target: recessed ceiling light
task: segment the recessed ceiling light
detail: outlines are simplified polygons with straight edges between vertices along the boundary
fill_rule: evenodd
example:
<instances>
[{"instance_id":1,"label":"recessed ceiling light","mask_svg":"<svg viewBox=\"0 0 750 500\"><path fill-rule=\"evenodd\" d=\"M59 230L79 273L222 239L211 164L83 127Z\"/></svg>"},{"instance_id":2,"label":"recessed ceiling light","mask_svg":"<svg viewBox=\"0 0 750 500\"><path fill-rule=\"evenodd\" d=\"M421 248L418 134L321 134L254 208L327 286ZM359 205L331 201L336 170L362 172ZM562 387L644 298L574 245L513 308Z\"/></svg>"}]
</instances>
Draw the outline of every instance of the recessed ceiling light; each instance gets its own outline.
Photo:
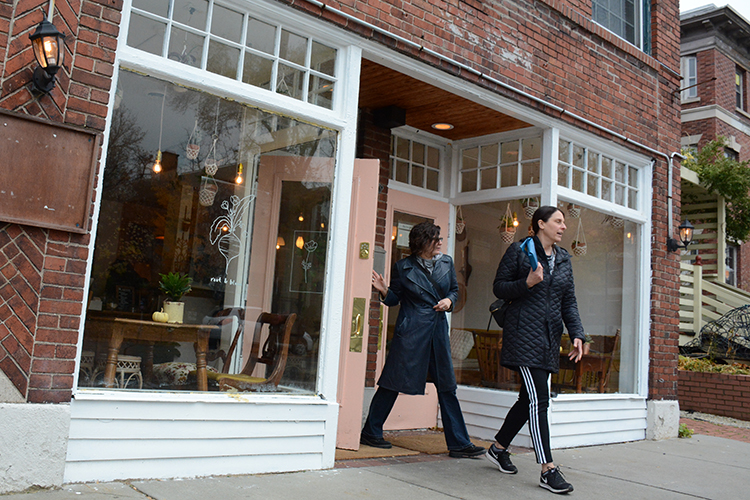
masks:
<instances>
[{"instance_id":1,"label":"recessed ceiling light","mask_svg":"<svg viewBox=\"0 0 750 500\"><path fill-rule=\"evenodd\" d=\"M454 128L454 125L453 125L449 123L435 123L431 125L433 129L444 131L450 130Z\"/></svg>"}]
</instances>

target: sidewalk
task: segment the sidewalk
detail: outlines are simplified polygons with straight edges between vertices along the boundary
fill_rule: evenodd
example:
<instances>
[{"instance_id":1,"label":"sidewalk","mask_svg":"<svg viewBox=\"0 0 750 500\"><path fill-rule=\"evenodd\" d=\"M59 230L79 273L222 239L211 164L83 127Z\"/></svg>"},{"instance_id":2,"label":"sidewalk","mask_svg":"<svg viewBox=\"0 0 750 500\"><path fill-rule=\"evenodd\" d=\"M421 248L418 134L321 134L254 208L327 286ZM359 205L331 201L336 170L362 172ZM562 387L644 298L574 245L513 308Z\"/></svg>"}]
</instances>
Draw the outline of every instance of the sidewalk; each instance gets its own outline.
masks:
<instances>
[{"instance_id":1,"label":"sidewalk","mask_svg":"<svg viewBox=\"0 0 750 500\"><path fill-rule=\"evenodd\" d=\"M512 457L520 472L515 475L503 475L485 459L451 459L443 455L422 455L366 460L370 465L294 473L203 478L187 480L156 480L64 485L61 489L6 495L11 500L88 500L111 499L199 500L214 499L229 500L255 498L267 500L284 499L326 500L345 498L398 499L419 500L511 498L518 499L552 499L554 495L538 486L539 470L532 452L524 450ZM741 479L750 473L750 429L738 429L691 419L682 419L695 433L692 438L637 442L554 451L555 460L576 490L568 496L583 500L648 498L671 499L713 499L746 498L748 488ZM717 437L727 432L735 437Z\"/></svg>"}]
</instances>

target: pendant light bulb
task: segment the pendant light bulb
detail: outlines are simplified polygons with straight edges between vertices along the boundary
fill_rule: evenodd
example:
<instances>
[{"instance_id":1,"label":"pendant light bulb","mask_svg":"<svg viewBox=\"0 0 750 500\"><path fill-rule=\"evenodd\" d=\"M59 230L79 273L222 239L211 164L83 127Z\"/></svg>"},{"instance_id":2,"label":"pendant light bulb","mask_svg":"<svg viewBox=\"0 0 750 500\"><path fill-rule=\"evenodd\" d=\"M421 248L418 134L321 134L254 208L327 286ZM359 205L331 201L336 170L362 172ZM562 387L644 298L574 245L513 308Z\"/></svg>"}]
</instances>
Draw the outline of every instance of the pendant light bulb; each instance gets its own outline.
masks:
<instances>
[{"instance_id":1,"label":"pendant light bulb","mask_svg":"<svg viewBox=\"0 0 750 500\"><path fill-rule=\"evenodd\" d=\"M162 163L161 165L162 157L162 152L159 150L157 153L156 159L152 167L153 172L156 173L160 173L162 170Z\"/></svg>"},{"instance_id":2,"label":"pendant light bulb","mask_svg":"<svg viewBox=\"0 0 750 500\"><path fill-rule=\"evenodd\" d=\"M516 212L513 212L513 221L512 223L513 227L518 227L519 223Z\"/></svg>"},{"instance_id":3,"label":"pendant light bulb","mask_svg":"<svg viewBox=\"0 0 750 500\"><path fill-rule=\"evenodd\" d=\"M239 163L235 180L235 183L239 185L243 183L243 167L242 163Z\"/></svg>"}]
</instances>

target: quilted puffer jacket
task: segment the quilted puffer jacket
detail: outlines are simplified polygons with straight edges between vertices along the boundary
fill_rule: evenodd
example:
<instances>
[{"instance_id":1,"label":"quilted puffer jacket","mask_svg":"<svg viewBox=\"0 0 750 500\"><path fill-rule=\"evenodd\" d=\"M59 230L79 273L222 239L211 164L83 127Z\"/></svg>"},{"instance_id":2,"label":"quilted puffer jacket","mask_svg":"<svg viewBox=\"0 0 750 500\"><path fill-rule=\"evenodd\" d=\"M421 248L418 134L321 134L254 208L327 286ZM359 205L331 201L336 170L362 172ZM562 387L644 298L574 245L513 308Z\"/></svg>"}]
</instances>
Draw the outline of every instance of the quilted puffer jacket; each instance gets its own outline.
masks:
<instances>
[{"instance_id":1,"label":"quilted puffer jacket","mask_svg":"<svg viewBox=\"0 0 750 500\"><path fill-rule=\"evenodd\" d=\"M493 288L494 294L499 298L511 301L506 313L502 344L501 359L502 366L513 369L522 366L541 369L554 373L559 372L559 350L564 324L571 339L579 338L585 340L584 330L578 312L570 254L566 250L556 246L555 268L551 274L544 250L538 238L534 237L536 250L544 269L544 280L531 288L527 288L526 279L530 271L530 263L518 242L512 244L502 258L497 270Z\"/></svg>"}]
</instances>

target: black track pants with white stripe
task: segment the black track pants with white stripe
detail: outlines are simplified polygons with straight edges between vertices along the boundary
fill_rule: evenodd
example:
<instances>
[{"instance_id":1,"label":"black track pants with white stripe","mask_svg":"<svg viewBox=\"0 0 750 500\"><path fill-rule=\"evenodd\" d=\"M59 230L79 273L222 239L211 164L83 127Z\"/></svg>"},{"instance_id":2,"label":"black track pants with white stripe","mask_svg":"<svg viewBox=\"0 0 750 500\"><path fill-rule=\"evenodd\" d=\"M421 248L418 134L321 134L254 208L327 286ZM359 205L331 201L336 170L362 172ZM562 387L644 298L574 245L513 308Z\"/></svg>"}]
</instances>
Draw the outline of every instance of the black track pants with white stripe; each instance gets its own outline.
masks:
<instances>
[{"instance_id":1,"label":"black track pants with white stripe","mask_svg":"<svg viewBox=\"0 0 750 500\"><path fill-rule=\"evenodd\" d=\"M550 447L550 436L548 416L549 398L549 372L544 370L534 368L520 367L520 371L523 383L517 400L509 411L501 428L495 436L496 441L506 449L526 422L528 421L533 446L536 456L537 462L541 464L553 462Z\"/></svg>"}]
</instances>

